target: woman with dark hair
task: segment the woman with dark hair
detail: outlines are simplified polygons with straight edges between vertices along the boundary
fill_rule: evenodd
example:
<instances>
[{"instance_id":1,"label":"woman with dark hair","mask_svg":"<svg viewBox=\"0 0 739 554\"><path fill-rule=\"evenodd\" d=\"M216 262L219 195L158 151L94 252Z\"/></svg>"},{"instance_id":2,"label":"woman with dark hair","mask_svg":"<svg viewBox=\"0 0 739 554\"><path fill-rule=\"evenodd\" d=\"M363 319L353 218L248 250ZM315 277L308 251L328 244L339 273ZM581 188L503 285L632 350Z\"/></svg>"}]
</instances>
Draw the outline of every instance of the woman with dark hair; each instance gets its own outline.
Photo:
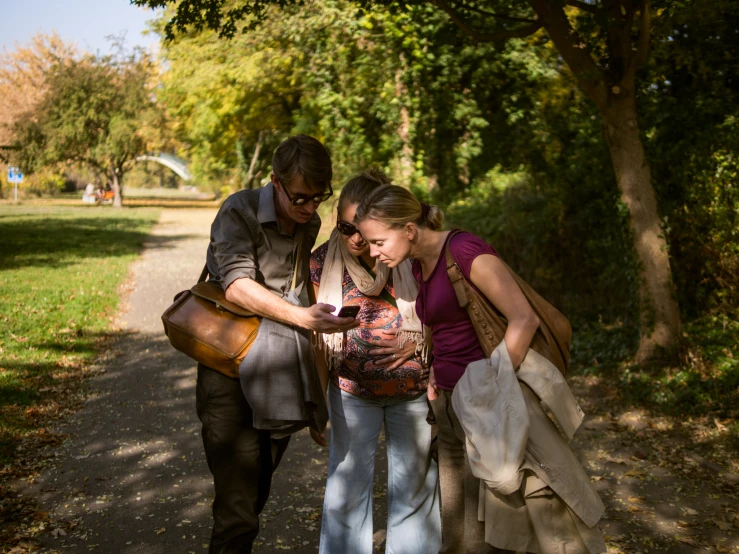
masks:
<instances>
[{"instance_id":1,"label":"woman with dark hair","mask_svg":"<svg viewBox=\"0 0 739 554\"><path fill-rule=\"evenodd\" d=\"M388 513L386 547L387 553L423 554L436 553L440 547L440 524L437 464L430 458L431 430L425 419L428 411L426 397L429 373L421 325L414 308L417 287L408 261L391 268L369 256L367 244L352 223L357 205L373 190L390 181L380 171L367 171L347 182L342 190L338 205L337 223L328 242L318 247L311 258L311 276L318 302L335 306L357 306L360 326L346 333L321 334L316 354L317 363L325 389L327 380L331 430L330 455L319 550L321 554L369 554L373 553L372 489L377 443L384 423L388 461ZM317 444L326 445L325 435L311 431Z\"/></svg>"},{"instance_id":2,"label":"woman with dark hair","mask_svg":"<svg viewBox=\"0 0 739 554\"><path fill-rule=\"evenodd\" d=\"M427 393L438 427L438 440L444 553L477 554L500 552L531 552L539 554L593 554L607 550L596 524L605 508L567 444L542 409L539 399L519 374L535 357L528 348L541 323L508 269L491 246L471 233L442 231L443 214L437 207L420 203L406 188L387 184L372 191L357 208L354 221L369 246L369 255L393 269L413 259L412 269L418 284L416 311L423 325L430 329L434 357ZM504 339L488 362L466 309L461 307L448 273L447 247L462 274L508 321ZM510 451L516 452L504 481L480 480L473 475L468 454L473 448L475 469L479 475L483 455L496 460ZM469 390L470 370L474 362L480 388L490 386L490 382L505 383L510 397ZM566 395L567 424L576 428L582 415L567 388ZM564 390L567 386L553 363L545 379ZM557 404L565 401L555 398L549 407L556 413L563 413ZM482 430L475 437L465 433L465 429ZM495 359L499 362L495 375L491 368ZM497 478L501 468L491 464ZM503 387L490 390L499 394ZM471 397L481 403L471 404ZM536 464L534 454L541 455Z\"/></svg>"}]
</instances>

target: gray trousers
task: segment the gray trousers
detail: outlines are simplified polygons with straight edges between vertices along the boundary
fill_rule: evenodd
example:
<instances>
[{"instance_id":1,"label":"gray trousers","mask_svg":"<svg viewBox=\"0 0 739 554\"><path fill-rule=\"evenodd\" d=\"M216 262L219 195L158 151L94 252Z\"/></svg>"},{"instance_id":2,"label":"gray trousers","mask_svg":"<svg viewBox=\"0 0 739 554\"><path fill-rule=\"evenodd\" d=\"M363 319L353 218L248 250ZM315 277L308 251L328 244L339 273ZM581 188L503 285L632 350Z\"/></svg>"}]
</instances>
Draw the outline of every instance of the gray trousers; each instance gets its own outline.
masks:
<instances>
[{"instance_id":1,"label":"gray trousers","mask_svg":"<svg viewBox=\"0 0 739 554\"><path fill-rule=\"evenodd\" d=\"M209 554L250 554L259 529L259 516L269 496L273 472L277 467L288 445L289 437L273 441L269 432L254 429L252 411L243 394L239 380L230 378L199 363L196 394L197 413L202 425L202 437L209 468L214 477L215 499L212 508L214 522L209 550Z\"/></svg>"},{"instance_id":2,"label":"gray trousers","mask_svg":"<svg viewBox=\"0 0 739 554\"><path fill-rule=\"evenodd\" d=\"M465 443L465 435L452 406L452 391L439 390L439 397L430 402L438 427L438 458L441 495L442 535L442 547L439 554L479 554L512 553L514 551L497 549L484 541L485 532L484 523L478 520L479 480L472 474L466 458Z\"/></svg>"}]
</instances>

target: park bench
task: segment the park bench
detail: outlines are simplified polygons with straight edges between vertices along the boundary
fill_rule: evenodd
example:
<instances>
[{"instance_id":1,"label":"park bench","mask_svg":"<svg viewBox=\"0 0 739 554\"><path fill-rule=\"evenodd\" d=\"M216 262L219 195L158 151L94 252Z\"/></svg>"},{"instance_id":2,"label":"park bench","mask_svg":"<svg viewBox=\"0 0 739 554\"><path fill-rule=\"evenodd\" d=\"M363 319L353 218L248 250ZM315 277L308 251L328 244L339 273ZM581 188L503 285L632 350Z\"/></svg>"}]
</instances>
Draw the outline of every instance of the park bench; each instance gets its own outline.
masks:
<instances>
[{"instance_id":1,"label":"park bench","mask_svg":"<svg viewBox=\"0 0 739 554\"><path fill-rule=\"evenodd\" d=\"M104 191L102 194L97 196L96 201L97 204L110 203L112 203L115 196L115 195L114 191Z\"/></svg>"}]
</instances>

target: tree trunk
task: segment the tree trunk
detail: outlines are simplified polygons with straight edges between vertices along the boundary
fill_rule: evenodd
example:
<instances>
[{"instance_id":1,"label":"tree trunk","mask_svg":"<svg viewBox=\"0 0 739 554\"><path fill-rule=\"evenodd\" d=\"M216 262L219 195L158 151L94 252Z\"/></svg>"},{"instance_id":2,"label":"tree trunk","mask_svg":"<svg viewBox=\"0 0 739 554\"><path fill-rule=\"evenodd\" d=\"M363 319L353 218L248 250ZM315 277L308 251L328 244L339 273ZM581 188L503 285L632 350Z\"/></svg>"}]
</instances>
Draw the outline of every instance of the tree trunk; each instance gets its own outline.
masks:
<instances>
[{"instance_id":1,"label":"tree trunk","mask_svg":"<svg viewBox=\"0 0 739 554\"><path fill-rule=\"evenodd\" d=\"M260 153L264 138L264 130L259 132L257 141L252 158L247 174L244 180L244 188L253 189L253 181L257 176L256 170L259 159Z\"/></svg>"},{"instance_id":2,"label":"tree trunk","mask_svg":"<svg viewBox=\"0 0 739 554\"><path fill-rule=\"evenodd\" d=\"M400 69L396 71L395 80L395 97L400 104L400 120L397 129L397 134L402 146L400 150L391 163L391 173L394 180L403 186L410 187L414 172L414 152L411 143L411 119L410 112L406 104L407 98L407 90L405 85L402 80L403 70ZM405 59L401 54L401 62L405 68Z\"/></svg>"},{"instance_id":3,"label":"tree trunk","mask_svg":"<svg viewBox=\"0 0 739 554\"><path fill-rule=\"evenodd\" d=\"M115 208L123 208L121 189L118 174L115 169L111 169L112 184L112 188L114 193L113 206Z\"/></svg>"},{"instance_id":4,"label":"tree trunk","mask_svg":"<svg viewBox=\"0 0 739 554\"><path fill-rule=\"evenodd\" d=\"M640 265L638 269L639 280L640 344L635 358L638 363L664 358L670 359L676 355L680 334L680 319L678 305L675 296L666 239L661 228L655 192L651 182L650 168L645 156L637 120L635 91L613 88L608 95L608 102L601 110L606 140L614 168L622 199L629 209L631 229L634 235L635 249Z\"/></svg>"}]
</instances>

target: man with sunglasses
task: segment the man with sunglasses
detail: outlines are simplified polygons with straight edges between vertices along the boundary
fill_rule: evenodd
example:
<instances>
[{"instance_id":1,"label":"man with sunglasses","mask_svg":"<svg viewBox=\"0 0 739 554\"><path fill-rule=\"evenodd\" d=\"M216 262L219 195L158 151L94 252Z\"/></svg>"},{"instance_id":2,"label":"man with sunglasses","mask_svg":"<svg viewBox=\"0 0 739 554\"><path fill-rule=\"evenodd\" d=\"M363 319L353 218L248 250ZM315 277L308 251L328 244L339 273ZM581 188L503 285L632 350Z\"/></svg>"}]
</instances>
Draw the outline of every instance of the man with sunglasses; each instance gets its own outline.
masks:
<instances>
[{"instance_id":1,"label":"man with sunglasses","mask_svg":"<svg viewBox=\"0 0 739 554\"><path fill-rule=\"evenodd\" d=\"M308 296L309 260L321 223L316 211L319 205L331 196L332 167L328 152L317 139L297 134L279 145L273 156L271 182L260 189L238 191L225 201L212 225L207 264L210 279L222 285L228 300L266 318L322 333L346 331L359 325L354 318L341 318L331 314L336 307L325 304L310 305ZM254 429L252 409L243 394L240 381L199 363L197 387L197 411L202 424L202 435L207 461L214 478L215 494L210 554L249 554L259 529L259 516L268 498L272 475L287 447L289 437L273 439L269 431ZM299 306L285 300L292 287L295 272L295 293L302 302Z\"/></svg>"}]
</instances>

